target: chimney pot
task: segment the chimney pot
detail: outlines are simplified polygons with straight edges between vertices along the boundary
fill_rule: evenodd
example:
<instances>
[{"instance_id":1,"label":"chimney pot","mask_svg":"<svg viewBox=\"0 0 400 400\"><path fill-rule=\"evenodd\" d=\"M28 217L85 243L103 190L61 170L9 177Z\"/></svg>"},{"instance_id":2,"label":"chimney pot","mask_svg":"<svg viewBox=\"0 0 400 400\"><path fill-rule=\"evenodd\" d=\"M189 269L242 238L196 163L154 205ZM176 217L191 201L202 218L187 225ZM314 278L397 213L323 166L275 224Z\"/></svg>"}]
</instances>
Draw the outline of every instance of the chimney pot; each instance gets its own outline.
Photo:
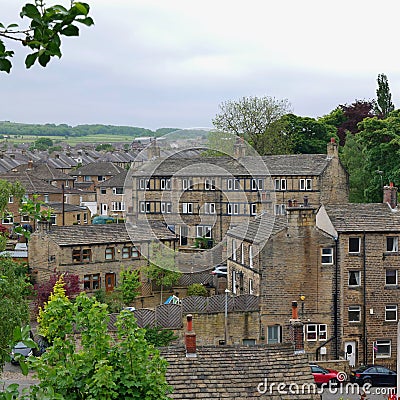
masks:
<instances>
[{"instance_id":1,"label":"chimney pot","mask_svg":"<svg viewBox=\"0 0 400 400\"><path fill-rule=\"evenodd\" d=\"M193 323L191 314L187 314L187 331L185 335L186 357L196 357L196 335L193 329L192 323Z\"/></svg>"}]
</instances>

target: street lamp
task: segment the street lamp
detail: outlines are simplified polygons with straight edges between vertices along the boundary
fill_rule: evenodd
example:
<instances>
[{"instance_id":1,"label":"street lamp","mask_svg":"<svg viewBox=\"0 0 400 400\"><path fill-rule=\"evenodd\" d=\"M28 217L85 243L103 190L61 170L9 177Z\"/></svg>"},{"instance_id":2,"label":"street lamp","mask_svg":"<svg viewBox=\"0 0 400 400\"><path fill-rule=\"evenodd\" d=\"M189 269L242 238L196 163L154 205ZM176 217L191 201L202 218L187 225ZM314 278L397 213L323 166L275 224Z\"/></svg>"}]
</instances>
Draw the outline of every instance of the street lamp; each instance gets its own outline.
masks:
<instances>
[{"instance_id":1,"label":"street lamp","mask_svg":"<svg viewBox=\"0 0 400 400\"><path fill-rule=\"evenodd\" d=\"M225 314L224 325L224 329L225 345L227 345L228 341L228 293L230 293L230 290L226 288L225 291Z\"/></svg>"}]
</instances>

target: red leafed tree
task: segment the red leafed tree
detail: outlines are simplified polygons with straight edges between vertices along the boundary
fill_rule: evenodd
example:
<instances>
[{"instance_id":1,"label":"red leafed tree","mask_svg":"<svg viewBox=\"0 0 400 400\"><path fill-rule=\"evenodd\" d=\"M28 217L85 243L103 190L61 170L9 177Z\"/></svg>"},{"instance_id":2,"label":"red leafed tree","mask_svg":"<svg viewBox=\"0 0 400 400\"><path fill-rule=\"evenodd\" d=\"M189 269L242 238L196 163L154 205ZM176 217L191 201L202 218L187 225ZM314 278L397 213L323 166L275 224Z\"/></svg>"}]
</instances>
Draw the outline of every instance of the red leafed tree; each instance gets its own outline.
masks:
<instances>
[{"instance_id":1,"label":"red leafed tree","mask_svg":"<svg viewBox=\"0 0 400 400\"><path fill-rule=\"evenodd\" d=\"M49 297L53 290L55 283L57 282L61 275L60 273L56 273L51 276L49 280L46 282L39 283L34 285L34 291L35 295L35 306L37 312L41 306L42 308L47 301L48 301ZM79 276L74 274L70 274L66 273L63 277L64 278L66 295L68 298L72 298L81 292L80 285Z\"/></svg>"},{"instance_id":2,"label":"red leafed tree","mask_svg":"<svg viewBox=\"0 0 400 400\"><path fill-rule=\"evenodd\" d=\"M339 139L339 145L344 146L346 140L346 136L348 132L355 134L359 132L358 123L367 118L371 118L375 116L374 109L374 103L371 101L357 100L349 105L342 105L338 106L343 110L344 121L337 127L337 132Z\"/></svg>"}]
</instances>

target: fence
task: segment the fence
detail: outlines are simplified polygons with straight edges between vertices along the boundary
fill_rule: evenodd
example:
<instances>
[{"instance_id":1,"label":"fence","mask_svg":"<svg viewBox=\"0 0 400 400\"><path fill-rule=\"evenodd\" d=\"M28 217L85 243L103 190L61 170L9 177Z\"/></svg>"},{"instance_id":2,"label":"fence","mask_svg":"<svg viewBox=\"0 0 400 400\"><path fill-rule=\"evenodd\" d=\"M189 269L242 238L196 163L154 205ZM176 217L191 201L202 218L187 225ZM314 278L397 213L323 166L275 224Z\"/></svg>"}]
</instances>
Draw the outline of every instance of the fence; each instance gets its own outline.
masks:
<instances>
[{"instance_id":1,"label":"fence","mask_svg":"<svg viewBox=\"0 0 400 400\"><path fill-rule=\"evenodd\" d=\"M228 312L247 312L259 310L259 297L252 295L241 295L233 297L222 295L210 296L212 297L190 296L182 299L181 304L164 304L157 306L154 310L142 308L133 311L139 327L151 326L152 327L157 326L162 328L177 329L182 329L182 316L191 313L217 313L224 312L226 305ZM116 314L110 315L110 329L115 330L114 326Z\"/></svg>"}]
</instances>

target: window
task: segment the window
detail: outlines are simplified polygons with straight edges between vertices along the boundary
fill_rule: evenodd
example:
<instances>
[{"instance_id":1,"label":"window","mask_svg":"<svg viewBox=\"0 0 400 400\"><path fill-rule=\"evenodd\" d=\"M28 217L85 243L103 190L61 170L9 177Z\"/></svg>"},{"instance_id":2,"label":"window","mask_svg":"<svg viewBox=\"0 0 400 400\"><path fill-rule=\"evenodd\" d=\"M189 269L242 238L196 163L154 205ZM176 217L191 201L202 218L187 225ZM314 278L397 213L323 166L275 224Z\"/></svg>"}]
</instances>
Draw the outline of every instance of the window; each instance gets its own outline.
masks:
<instances>
[{"instance_id":1,"label":"window","mask_svg":"<svg viewBox=\"0 0 400 400\"><path fill-rule=\"evenodd\" d=\"M285 215L286 213L286 208L284 204L275 204L274 209L275 215Z\"/></svg>"},{"instance_id":2,"label":"window","mask_svg":"<svg viewBox=\"0 0 400 400\"><path fill-rule=\"evenodd\" d=\"M244 243L241 243L241 264L244 265L245 260Z\"/></svg>"},{"instance_id":3,"label":"window","mask_svg":"<svg viewBox=\"0 0 400 400\"><path fill-rule=\"evenodd\" d=\"M232 258L235 262L237 259L237 255L236 240L232 240Z\"/></svg>"},{"instance_id":4,"label":"window","mask_svg":"<svg viewBox=\"0 0 400 400\"><path fill-rule=\"evenodd\" d=\"M325 341L327 338L327 325L325 324L308 324L304 327L306 327L306 340L309 341Z\"/></svg>"},{"instance_id":5,"label":"window","mask_svg":"<svg viewBox=\"0 0 400 400\"><path fill-rule=\"evenodd\" d=\"M57 225L57 218L55 214L52 214L50 217L50 221L49 221L51 225ZM29 221L29 216L28 219Z\"/></svg>"},{"instance_id":6,"label":"window","mask_svg":"<svg viewBox=\"0 0 400 400\"><path fill-rule=\"evenodd\" d=\"M161 202L161 213L171 213L172 211L172 204L169 202Z\"/></svg>"},{"instance_id":7,"label":"window","mask_svg":"<svg viewBox=\"0 0 400 400\"><path fill-rule=\"evenodd\" d=\"M139 182L139 188L140 190L144 190L149 189L149 179L140 179Z\"/></svg>"},{"instance_id":8,"label":"window","mask_svg":"<svg viewBox=\"0 0 400 400\"><path fill-rule=\"evenodd\" d=\"M182 179L182 189L185 190L192 190L193 186L193 182L192 179L188 179L184 178L186 179Z\"/></svg>"},{"instance_id":9,"label":"window","mask_svg":"<svg viewBox=\"0 0 400 400\"><path fill-rule=\"evenodd\" d=\"M197 225L196 228L196 237L201 238L203 237L208 238L212 238L212 231L211 226Z\"/></svg>"},{"instance_id":10,"label":"window","mask_svg":"<svg viewBox=\"0 0 400 400\"><path fill-rule=\"evenodd\" d=\"M238 179L234 179L234 190L240 190L240 180Z\"/></svg>"},{"instance_id":11,"label":"window","mask_svg":"<svg viewBox=\"0 0 400 400\"><path fill-rule=\"evenodd\" d=\"M100 190L100 194L104 195L108 193L107 192L106 188L101 187Z\"/></svg>"},{"instance_id":12,"label":"window","mask_svg":"<svg viewBox=\"0 0 400 400\"><path fill-rule=\"evenodd\" d=\"M254 284L253 279L249 279L249 294L253 294L254 292Z\"/></svg>"},{"instance_id":13,"label":"window","mask_svg":"<svg viewBox=\"0 0 400 400\"><path fill-rule=\"evenodd\" d=\"M233 179L228 179L227 182L227 189L229 190L233 190Z\"/></svg>"},{"instance_id":14,"label":"window","mask_svg":"<svg viewBox=\"0 0 400 400\"><path fill-rule=\"evenodd\" d=\"M204 213L207 214L214 214L216 213L215 204L216 203L204 203Z\"/></svg>"},{"instance_id":15,"label":"window","mask_svg":"<svg viewBox=\"0 0 400 400\"><path fill-rule=\"evenodd\" d=\"M79 214L76 215L77 223L79 226L81 223L81 215Z\"/></svg>"},{"instance_id":16,"label":"window","mask_svg":"<svg viewBox=\"0 0 400 400\"><path fill-rule=\"evenodd\" d=\"M275 179L274 184L274 189L276 190L280 190L280 179Z\"/></svg>"},{"instance_id":17,"label":"window","mask_svg":"<svg viewBox=\"0 0 400 400\"><path fill-rule=\"evenodd\" d=\"M333 264L333 248L322 248L321 251L321 263L324 264Z\"/></svg>"},{"instance_id":18,"label":"window","mask_svg":"<svg viewBox=\"0 0 400 400\"><path fill-rule=\"evenodd\" d=\"M84 275L84 289L87 290L93 290L100 289L100 274L90 274L88 275Z\"/></svg>"},{"instance_id":19,"label":"window","mask_svg":"<svg viewBox=\"0 0 400 400\"><path fill-rule=\"evenodd\" d=\"M253 256L253 247L251 244L249 247L249 267L252 268L254 267Z\"/></svg>"},{"instance_id":20,"label":"window","mask_svg":"<svg viewBox=\"0 0 400 400\"><path fill-rule=\"evenodd\" d=\"M83 180L86 182L91 182L92 181L91 176L84 176Z\"/></svg>"},{"instance_id":21,"label":"window","mask_svg":"<svg viewBox=\"0 0 400 400\"><path fill-rule=\"evenodd\" d=\"M136 246L124 246L122 249L122 257L123 259L136 258L140 258L140 248Z\"/></svg>"},{"instance_id":22,"label":"window","mask_svg":"<svg viewBox=\"0 0 400 400\"><path fill-rule=\"evenodd\" d=\"M145 209L145 202L140 202L140 213L144 213L146 212Z\"/></svg>"},{"instance_id":23,"label":"window","mask_svg":"<svg viewBox=\"0 0 400 400\"><path fill-rule=\"evenodd\" d=\"M21 215L21 222L25 223L29 223L30 221L29 215L28 215L24 214L26 215Z\"/></svg>"},{"instance_id":24,"label":"window","mask_svg":"<svg viewBox=\"0 0 400 400\"><path fill-rule=\"evenodd\" d=\"M232 293L235 294L237 293L236 275L236 271L234 270L232 270Z\"/></svg>"},{"instance_id":25,"label":"window","mask_svg":"<svg viewBox=\"0 0 400 400\"><path fill-rule=\"evenodd\" d=\"M397 322L397 305L387 305L385 308L385 321L393 321Z\"/></svg>"},{"instance_id":26,"label":"window","mask_svg":"<svg viewBox=\"0 0 400 400\"><path fill-rule=\"evenodd\" d=\"M171 179L169 178L167 179L161 179L160 182L160 186L161 190L171 190Z\"/></svg>"},{"instance_id":27,"label":"window","mask_svg":"<svg viewBox=\"0 0 400 400\"><path fill-rule=\"evenodd\" d=\"M268 326L267 329L267 338L268 344L281 343L281 326L279 325L275 325L271 326Z\"/></svg>"},{"instance_id":28,"label":"window","mask_svg":"<svg viewBox=\"0 0 400 400\"><path fill-rule=\"evenodd\" d=\"M253 191L258 190L262 190L263 188L263 179L252 179L251 187Z\"/></svg>"},{"instance_id":29,"label":"window","mask_svg":"<svg viewBox=\"0 0 400 400\"><path fill-rule=\"evenodd\" d=\"M240 207L239 203L228 203L227 206L227 214L232 215L234 214L237 215L239 214Z\"/></svg>"},{"instance_id":30,"label":"window","mask_svg":"<svg viewBox=\"0 0 400 400\"><path fill-rule=\"evenodd\" d=\"M185 214L192 214L193 212L193 203L182 203L182 213Z\"/></svg>"},{"instance_id":31,"label":"window","mask_svg":"<svg viewBox=\"0 0 400 400\"><path fill-rule=\"evenodd\" d=\"M398 252L398 238L397 236L395 237L386 237L386 251L389 252Z\"/></svg>"},{"instance_id":32,"label":"window","mask_svg":"<svg viewBox=\"0 0 400 400\"><path fill-rule=\"evenodd\" d=\"M397 285L397 270L389 269L387 270L386 271L385 284L388 285Z\"/></svg>"},{"instance_id":33,"label":"window","mask_svg":"<svg viewBox=\"0 0 400 400\"><path fill-rule=\"evenodd\" d=\"M312 190L312 179L300 179L299 182L299 190L303 191L308 190Z\"/></svg>"},{"instance_id":34,"label":"window","mask_svg":"<svg viewBox=\"0 0 400 400\"><path fill-rule=\"evenodd\" d=\"M377 340L375 343L376 353L376 357L379 358L386 358L391 357L391 340Z\"/></svg>"},{"instance_id":35,"label":"window","mask_svg":"<svg viewBox=\"0 0 400 400\"><path fill-rule=\"evenodd\" d=\"M204 185L204 189L207 190L215 190L215 179L205 179Z\"/></svg>"},{"instance_id":36,"label":"window","mask_svg":"<svg viewBox=\"0 0 400 400\"><path fill-rule=\"evenodd\" d=\"M122 187L114 187L113 190L113 194L116 195L123 195L124 193L124 188Z\"/></svg>"},{"instance_id":37,"label":"window","mask_svg":"<svg viewBox=\"0 0 400 400\"><path fill-rule=\"evenodd\" d=\"M286 189L286 179L281 179L280 186L280 190L285 191Z\"/></svg>"},{"instance_id":38,"label":"window","mask_svg":"<svg viewBox=\"0 0 400 400\"><path fill-rule=\"evenodd\" d=\"M91 261L91 249L73 249L72 254L72 259L74 263L82 262L83 263L87 263Z\"/></svg>"},{"instance_id":39,"label":"window","mask_svg":"<svg viewBox=\"0 0 400 400\"><path fill-rule=\"evenodd\" d=\"M349 306L348 309L348 318L349 322L360 322L361 318L361 307L359 306Z\"/></svg>"},{"instance_id":40,"label":"window","mask_svg":"<svg viewBox=\"0 0 400 400\"><path fill-rule=\"evenodd\" d=\"M112 211L125 211L125 202L112 202Z\"/></svg>"},{"instance_id":41,"label":"window","mask_svg":"<svg viewBox=\"0 0 400 400\"><path fill-rule=\"evenodd\" d=\"M349 271L348 278L348 286L360 286L361 282L361 271Z\"/></svg>"},{"instance_id":42,"label":"window","mask_svg":"<svg viewBox=\"0 0 400 400\"><path fill-rule=\"evenodd\" d=\"M87 224L88 222L88 213L83 213L83 220L84 224Z\"/></svg>"},{"instance_id":43,"label":"window","mask_svg":"<svg viewBox=\"0 0 400 400\"><path fill-rule=\"evenodd\" d=\"M257 213L257 204L255 203L251 203L250 206L250 211L251 215L256 215Z\"/></svg>"},{"instance_id":44,"label":"window","mask_svg":"<svg viewBox=\"0 0 400 400\"><path fill-rule=\"evenodd\" d=\"M100 182L102 182L106 180L107 179L103 176L97 176L97 180Z\"/></svg>"},{"instance_id":45,"label":"window","mask_svg":"<svg viewBox=\"0 0 400 400\"><path fill-rule=\"evenodd\" d=\"M3 217L2 222L4 224L13 224L14 220L14 217L12 213L5 212Z\"/></svg>"},{"instance_id":46,"label":"window","mask_svg":"<svg viewBox=\"0 0 400 400\"><path fill-rule=\"evenodd\" d=\"M113 260L114 258L114 248L112 247L107 247L105 250L105 259L108 260Z\"/></svg>"},{"instance_id":47,"label":"window","mask_svg":"<svg viewBox=\"0 0 400 400\"><path fill-rule=\"evenodd\" d=\"M44 194L44 201L45 203L49 203L49 195L48 194Z\"/></svg>"},{"instance_id":48,"label":"window","mask_svg":"<svg viewBox=\"0 0 400 400\"><path fill-rule=\"evenodd\" d=\"M350 237L349 240L349 253L360 253L360 238L356 237Z\"/></svg>"},{"instance_id":49,"label":"window","mask_svg":"<svg viewBox=\"0 0 400 400\"><path fill-rule=\"evenodd\" d=\"M13 203L14 201L14 197L13 196L9 196L8 203Z\"/></svg>"}]
</instances>

